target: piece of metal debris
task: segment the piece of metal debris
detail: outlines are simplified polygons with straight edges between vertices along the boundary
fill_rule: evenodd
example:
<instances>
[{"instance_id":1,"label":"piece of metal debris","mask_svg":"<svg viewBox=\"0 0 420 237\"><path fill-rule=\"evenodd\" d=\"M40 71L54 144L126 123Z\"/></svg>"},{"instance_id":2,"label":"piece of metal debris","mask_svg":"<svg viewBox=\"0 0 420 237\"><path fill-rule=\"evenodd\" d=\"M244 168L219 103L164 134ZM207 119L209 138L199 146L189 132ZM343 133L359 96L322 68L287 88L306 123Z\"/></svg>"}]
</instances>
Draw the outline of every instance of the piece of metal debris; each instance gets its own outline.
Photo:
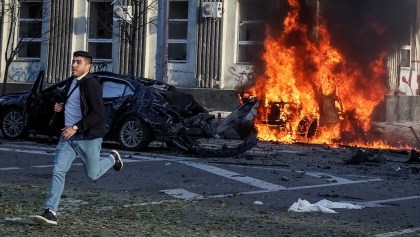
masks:
<instances>
[{"instance_id":1,"label":"piece of metal debris","mask_svg":"<svg viewBox=\"0 0 420 237\"><path fill-rule=\"evenodd\" d=\"M383 160L381 152L368 151L363 149L358 149L355 155L354 155L349 159L343 161L347 164L364 164L367 162L373 162L378 163L382 162L383 164Z\"/></svg>"},{"instance_id":2,"label":"piece of metal debris","mask_svg":"<svg viewBox=\"0 0 420 237\"><path fill-rule=\"evenodd\" d=\"M417 143L417 144L420 148L420 140L417 134L412 126L408 127L410 128L412 132L416 139Z\"/></svg>"},{"instance_id":3,"label":"piece of metal debris","mask_svg":"<svg viewBox=\"0 0 420 237\"><path fill-rule=\"evenodd\" d=\"M420 153L418 152L414 149L411 150L409 161L408 159L405 163L420 163Z\"/></svg>"}]
</instances>

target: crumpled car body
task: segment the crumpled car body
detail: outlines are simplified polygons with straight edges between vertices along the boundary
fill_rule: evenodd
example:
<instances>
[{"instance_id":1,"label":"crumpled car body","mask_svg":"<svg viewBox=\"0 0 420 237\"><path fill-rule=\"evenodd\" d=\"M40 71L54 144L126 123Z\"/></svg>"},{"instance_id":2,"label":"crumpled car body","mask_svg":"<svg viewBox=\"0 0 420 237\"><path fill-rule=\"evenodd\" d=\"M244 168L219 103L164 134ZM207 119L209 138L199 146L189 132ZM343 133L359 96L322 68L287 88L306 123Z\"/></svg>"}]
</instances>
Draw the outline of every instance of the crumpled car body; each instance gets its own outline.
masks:
<instances>
[{"instance_id":1,"label":"crumpled car body","mask_svg":"<svg viewBox=\"0 0 420 237\"><path fill-rule=\"evenodd\" d=\"M195 101L192 95L181 92L171 85L154 80L137 77L126 76L108 72L96 72L91 74L102 84L104 105L106 116L107 132L104 140L117 141L125 150L141 150L147 147L152 140L162 141L171 146L187 152L192 152L200 155L213 156L234 155L242 153L251 148L257 141L253 122L258 104L257 100L248 101L242 105L227 118L225 123L219 124L213 115ZM0 127L4 137L11 139L22 138L30 134L40 134L52 136L59 136L60 130L64 125L63 113L54 113L53 108L55 103L63 99L66 80L44 88L45 75L41 70L30 92L14 93L0 97ZM215 150L209 150L199 144L199 139L224 137L224 132L230 129L236 130L243 142L232 149L221 148L223 152Z\"/></svg>"}]
</instances>

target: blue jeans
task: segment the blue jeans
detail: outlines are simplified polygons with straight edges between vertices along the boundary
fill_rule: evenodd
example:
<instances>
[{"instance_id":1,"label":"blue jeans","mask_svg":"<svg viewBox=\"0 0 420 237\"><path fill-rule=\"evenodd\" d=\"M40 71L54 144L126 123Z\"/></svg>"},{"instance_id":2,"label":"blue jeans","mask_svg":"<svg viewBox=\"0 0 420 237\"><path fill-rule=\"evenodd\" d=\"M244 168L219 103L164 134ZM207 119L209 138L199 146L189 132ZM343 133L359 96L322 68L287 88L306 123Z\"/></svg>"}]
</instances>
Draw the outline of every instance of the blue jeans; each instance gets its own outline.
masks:
<instances>
[{"instance_id":1,"label":"blue jeans","mask_svg":"<svg viewBox=\"0 0 420 237\"><path fill-rule=\"evenodd\" d=\"M114 158L110 155L106 158L100 159L100 154L102 138L98 138L90 140L84 140L76 139L72 138L68 140L60 139L60 140L56 148L52 178L51 184L47 200L44 205L44 208L57 212L60 199L64 189L65 181L65 177L73 162L77 155L80 157L84 165L85 171L88 177L92 180L96 180L109 170L114 164Z\"/></svg>"}]
</instances>

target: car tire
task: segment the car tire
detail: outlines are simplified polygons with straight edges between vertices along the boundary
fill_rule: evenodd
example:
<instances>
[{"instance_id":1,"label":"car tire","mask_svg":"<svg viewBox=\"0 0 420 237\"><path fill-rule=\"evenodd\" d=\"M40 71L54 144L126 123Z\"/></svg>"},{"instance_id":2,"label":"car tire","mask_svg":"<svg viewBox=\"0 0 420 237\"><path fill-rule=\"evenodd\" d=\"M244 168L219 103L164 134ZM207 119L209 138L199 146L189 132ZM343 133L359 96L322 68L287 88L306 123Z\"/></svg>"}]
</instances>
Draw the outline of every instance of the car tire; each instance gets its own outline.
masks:
<instances>
[{"instance_id":1,"label":"car tire","mask_svg":"<svg viewBox=\"0 0 420 237\"><path fill-rule=\"evenodd\" d=\"M3 134L4 137L8 139L14 139L23 138L27 136L27 132L25 128L24 117L22 109L18 108L10 108L5 112L1 118L1 130Z\"/></svg>"},{"instance_id":2,"label":"car tire","mask_svg":"<svg viewBox=\"0 0 420 237\"><path fill-rule=\"evenodd\" d=\"M117 137L119 143L123 149L130 150L134 151L143 149L148 146L152 139L152 134L150 128L143 121L135 117L131 117L124 120L119 127Z\"/></svg>"}]
</instances>

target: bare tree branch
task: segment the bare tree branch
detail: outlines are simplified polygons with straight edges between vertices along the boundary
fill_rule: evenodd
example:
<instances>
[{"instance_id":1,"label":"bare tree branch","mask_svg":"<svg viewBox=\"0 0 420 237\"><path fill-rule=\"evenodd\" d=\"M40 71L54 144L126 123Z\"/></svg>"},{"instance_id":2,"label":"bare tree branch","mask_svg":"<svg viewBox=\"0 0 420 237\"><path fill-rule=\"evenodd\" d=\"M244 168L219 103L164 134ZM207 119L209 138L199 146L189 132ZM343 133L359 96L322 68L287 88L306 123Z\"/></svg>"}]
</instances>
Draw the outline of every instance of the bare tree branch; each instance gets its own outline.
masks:
<instances>
[{"instance_id":1,"label":"bare tree branch","mask_svg":"<svg viewBox=\"0 0 420 237\"><path fill-rule=\"evenodd\" d=\"M53 39L50 34L50 31L55 28L50 28L50 30L42 31L42 20L40 20L41 24L41 29L36 29L29 27L25 31L18 29L22 27L20 23L21 7L21 1L15 0L9 0L7 4L3 2L4 13L3 17L9 21L6 25L9 27L6 33L7 37L6 47L4 51L5 67L3 78L2 94L4 95L6 91L7 87L7 81L9 73L9 69L11 65L22 50L30 44L34 42L38 39L41 39L41 43L42 42ZM40 17L45 18L50 9L44 6L52 6L47 2L40 2L42 5L40 14L39 12ZM60 22L62 20L57 18L56 21ZM30 22L32 23L38 21L35 20Z\"/></svg>"}]
</instances>

